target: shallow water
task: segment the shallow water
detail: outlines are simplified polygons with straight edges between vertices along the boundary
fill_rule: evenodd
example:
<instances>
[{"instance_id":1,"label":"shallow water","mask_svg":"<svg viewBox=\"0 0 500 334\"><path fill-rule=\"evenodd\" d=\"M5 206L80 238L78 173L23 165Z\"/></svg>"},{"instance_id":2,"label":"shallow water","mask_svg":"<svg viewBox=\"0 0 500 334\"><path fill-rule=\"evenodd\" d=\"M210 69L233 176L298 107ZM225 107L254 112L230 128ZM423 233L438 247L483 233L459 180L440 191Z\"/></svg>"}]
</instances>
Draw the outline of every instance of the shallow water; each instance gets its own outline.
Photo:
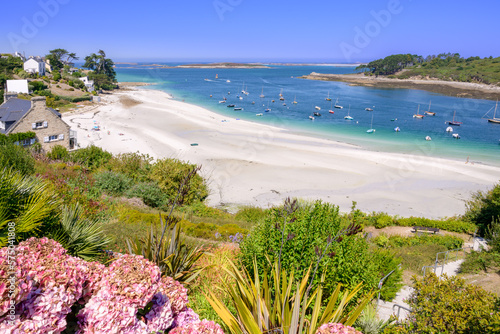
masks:
<instances>
[{"instance_id":1,"label":"shallow water","mask_svg":"<svg viewBox=\"0 0 500 334\"><path fill-rule=\"evenodd\" d=\"M496 105L494 101L450 97L419 90L399 89L380 89L368 87L350 86L346 83L305 80L296 77L314 72L339 74L355 72L353 67L313 66L273 66L267 69L191 69L171 68L161 69L145 66L118 65L116 69L118 81L147 82L156 84L148 88L162 90L173 95L175 99L198 105L223 115L278 126L308 135L342 141L377 151L408 153L455 159L466 161L468 157L472 161L500 166L500 125L489 123L483 116ZM445 129L449 126L446 122L451 120L456 109L455 120L462 122L461 126L452 127L454 132L460 134L460 139L455 139ZM427 110L431 101L431 111L436 112L436 116L429 116L419 119L413 117L419 107L421 115ZM236 111L226 106L232 103L244 110ZM331 108L337 99L343 109ZM309 119L313 112L319 112L322 116ZM348 112L355 120L349 121L344 119ZM224 104L217 103L226 96L228 102ZM371 128L377 129L371 135L365 131ZM286 101L278 100L281 91ZM426 141L425 136L430 136L433 141ZM242 90L248 91L249 95L241 94ZM394 127L399 127L401 131L395 132ZM375 111L365 111L368 106ZM262 91L266 98L260 98ZM332 101L326 101L328 94ZM488 116L493 117L493 109ZM272 111L266 112L267 107ZM330 108L334 114L329 113Z\"/></svg>"}]
</instances>

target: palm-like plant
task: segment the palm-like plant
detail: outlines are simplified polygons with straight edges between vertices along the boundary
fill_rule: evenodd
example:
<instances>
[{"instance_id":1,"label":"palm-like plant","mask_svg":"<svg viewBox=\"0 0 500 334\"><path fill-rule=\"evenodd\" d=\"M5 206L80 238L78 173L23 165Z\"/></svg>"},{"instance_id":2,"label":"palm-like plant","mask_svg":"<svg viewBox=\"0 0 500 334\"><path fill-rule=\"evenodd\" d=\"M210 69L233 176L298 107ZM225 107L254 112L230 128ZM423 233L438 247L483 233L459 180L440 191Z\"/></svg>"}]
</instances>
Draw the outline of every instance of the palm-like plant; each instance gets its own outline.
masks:
<instances>
[{"instance_id":1,"label":"palm-like plant","mask_svg":"<svg viewBox=\"0 0 500 334\"><path fill-rule=\"evenodd\" d=\"M60 243L66 249L70 255L77 256L89 261L94 259L100 255L107 245L111 244L111 238L105 236L101 228L101 221L98 219L91 219L83 217L83 211L78 203L70 207L63 207L60 222L53 232L49 233L49 237Z\"/></svg>"},{"instance_id":2,"label":"palm-like plant","mask_svg":"<svg viewBox=\"0 0 500 334\"><path fill-rule=\"evenodd\" d=\"M187 245L181 238L178 218L170 216L165 220L165 226L160 214L160 230L158 231L153 224L147 237L140 239L137 238L133 241L127 238L127 245L130 254L135 254L140 255L156 264L160 269L162 275L171 277L178 281L185 283L189 283L195 279L200 273L203 268L198 268L194 265L204 253L200 247ZM160 231L165 231L163 238L158 237Z\"/></svg>"},{"instance_id":3,"label":"palm-like plant","mask_svg":"<svg viewBox=\"0 0 500 334\"><path fill-rule=\"evenodd\" d=\"M30 236L38 236L42 227L47 228L51 226L57 222L59 202L55 195L48 188L46 182L30 176L26 176L8 169L0 170L0 247L6 246L8 231L7 224L12 221L15 225L15 235L17 241Z\"/></svg>"},{"instance_id":4,"label":"palm-like plant","mask_svg":"<svg viewBox=\"0 0 500 334\"><path fill-rule=\"evenodd\" d=\"M177 194L171 206L169 214L164 223L160 213L160 231L156 230L154 225L151 226L150 232L146 238L132 240L126 239L130 254L135 254L140 255L156 264L160 268L162 275L169 276L180 282L189 283L195 279L201 272L204 268L196 268L195 263L204 253L201 248L187 245L180 237L180 228L179 219L173 215L173 211L176 205L183 203L184 199L188 194L190 189L190 180L195 177L201 166L197 166L186 174L177 191Z\"/></svg>"},{"instance_id":5,"label":"palm-like plant","mask_svg":"<svg viewBox=\"0 0 500 334\"><path fill-rule=\"evenodd\" d=\"M235 285L224 283L223 287L228 293L236 309L237 318L229 310L212 292L206 297L208 301L233 334L239 333L260 334L267 332L276 332L293 334L302 333L313 334L323 324L333 322L351 326L359 316L374 294L368 294L357 301L357 305L351 312L345 308L353 299L361 289L361 283L351 291L345 290L341 293L341 284L337 285L325 308L322 307L323 290L322 286L325 280L325 274L322 275L319 286L311 292L308 286L311 270L311 266L299 282L296 282L293 271L289 273L279 268L278 262L273 263L270 275L265 271L261 282L256 261L254 261L254 275L253 280L246 270L241 270L230 260L230 268L224 268L234 280Z\"/></svg>"}]
</instances>

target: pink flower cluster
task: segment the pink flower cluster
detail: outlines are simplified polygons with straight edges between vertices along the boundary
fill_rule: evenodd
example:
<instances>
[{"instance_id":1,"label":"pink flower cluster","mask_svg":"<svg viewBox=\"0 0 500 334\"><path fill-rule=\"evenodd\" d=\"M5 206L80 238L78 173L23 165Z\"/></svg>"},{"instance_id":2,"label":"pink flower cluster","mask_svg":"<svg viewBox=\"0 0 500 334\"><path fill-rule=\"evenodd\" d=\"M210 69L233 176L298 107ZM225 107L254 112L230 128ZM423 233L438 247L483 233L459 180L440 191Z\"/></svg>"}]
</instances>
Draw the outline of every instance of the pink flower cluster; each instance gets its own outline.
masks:
<instances>
[{"instance_id":1,"label":"pink flower cluster","mask_svg":"<svg viewBox=\"0 0 500 334\"><path fill-rule=\"evenodd\" d=\"M204 319L204 320L192 322L185 325L181 327L176 327L168 333L172 334L224 334L221 328L216 322L210 321Z\"/></svg>"},{"instance_id":2,"label":"pink flower cluster","mask_svg":"<svg viewBox=\"0 0 500 334\"><path fill-rule=\"evenodd\" d=\"M316 334L363 334L359 331L358 331L352 327L343 325L344 324L336 323L328 323L321 326L320 327L316 332Z\"/></svg>"},{"instance_id":3,"label":"pink flower cluster","mask_svg":"<svg viewBox=\"0 0 500 334\"><path fill-rule=\"evenodd\" d=\"M7 261L7 248L0 249L0 332L7 331L14 333L45 333L52 332L57 333L66 328L66 316L71 310L71 306L81 299L85 295L93 294L95 286L89 281L96 278L96 272L103 269L103 265L95 263L90 266L88 262L66 254L66 250L55 241L45 238L40 239L32 238L19 244L16 248L16 257L15 280L16 290L12 299L6 288L7 276L6 268L4 265ZM11 300L15 301L15 319L12 319L7 311Z\"/></svg>"},{"instance_id":4,"label":"pink flower cluster","mask_svg":"<svg viewBox=\"0 0 500 334\"><path fill-rule=\"evenodd\" d=\"M186 306L188 302L187 289L178 282L169 277L161 277L158 267L141 256L119 254L109 267L95 262L88 262L68 255L63 247L53 240L32 238L19 244L16 248L17 261L16 272L16 289L13 297L9 295L7 272L7 248L0 249L0 333L59 333L66 328L66 317L71 311L71 307L78 303L85 306L78 314L78 334L97 333L112 333L139 334L161 333L173 328L172 333L212 333L223 334L220 326L213 322L205 320L200 321L198 315ZM15 320L8 319L11 300L15 301Z\"/></svg>"},{"instance_id":5,"label":"pink flower cluster","mask_svg":"<svg viewBox=\"0 0 500 334\"><path fill-rule=\"evenodd\" d=\"M78 314L80 329L77 333L141 333L162 332L171 327L175 315L186 306L188 301L186 289L179 283L168 277L161 277L159 268L139 255L120 255L104 272L99 285L99 290L90 299L83 310ZM150 311L141 318L137 316L139 310L146 308L150 304Z\"/></svg>"}]
</instances>

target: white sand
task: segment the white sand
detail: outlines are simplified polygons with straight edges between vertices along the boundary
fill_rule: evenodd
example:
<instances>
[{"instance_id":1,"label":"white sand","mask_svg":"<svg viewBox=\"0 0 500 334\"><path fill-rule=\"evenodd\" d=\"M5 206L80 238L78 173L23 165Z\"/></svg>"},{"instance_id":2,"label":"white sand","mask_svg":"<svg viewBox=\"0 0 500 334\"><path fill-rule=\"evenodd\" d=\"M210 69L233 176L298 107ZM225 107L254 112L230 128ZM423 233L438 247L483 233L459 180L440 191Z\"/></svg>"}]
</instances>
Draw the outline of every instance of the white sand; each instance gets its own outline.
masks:
<instances>
[{"instance_id":1,"label":"white sand","mask_svg":"<svg viewBox=\"0 0 500 334\"><path fill-rule=\"evenodd\" d=\"M343 143L297 135L283 129L222 116L203 108L170 99L167 93L151 90L121 91L102 97L103 102L94 107L81 108L80 113L64 114L63 119L78 131L78 140L81 147L93 144L113 153L136 152L146 153L156 158L172 157L202 165L203 175L208 178L211 192L207 203L211 205L240 205L245 204L265 207L281 203L287 196L308 199L319 199L339 205L342 211L349 211L353 200L362 211L382 211L403 216L422 216L433 218L462 214L465 210L465 200L469 199L472 192L489 189L500 179L500 168L496 167L414 155L374 152ZM142 102L128 108L119 100L128 98ZM101 131L89 131L94 124L100 125ZM200 146L190 146L196 142Z\"/></svg>"}]
</instances>

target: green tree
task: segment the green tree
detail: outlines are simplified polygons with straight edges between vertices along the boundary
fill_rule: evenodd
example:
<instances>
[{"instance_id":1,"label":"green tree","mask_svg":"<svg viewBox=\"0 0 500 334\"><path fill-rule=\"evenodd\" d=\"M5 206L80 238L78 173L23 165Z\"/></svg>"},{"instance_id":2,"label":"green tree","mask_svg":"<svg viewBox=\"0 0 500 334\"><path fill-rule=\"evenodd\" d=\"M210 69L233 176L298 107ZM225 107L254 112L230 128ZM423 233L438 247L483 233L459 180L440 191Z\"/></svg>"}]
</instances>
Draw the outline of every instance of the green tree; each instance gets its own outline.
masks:
<instances>
[{"instance_id":1,"label":"green tree","mask_svg":"<svg viewBox=\"0 0 500 334\"><path fill-rule=\"evenodd\" d=\"M481 191L476 192L466 204L467 211L464 215L464 219L477 225L478 225L480 235L484 236L493 221L500 219L500 184L496 184L492 189L485 192Z\"/></svg>"},{"instance_id":2,"label":"green tree","mask_svg":"<svg viewBox=\"0 0 500 334\"><path fill-rule=\"evenodd\" d=\"M95 87L107 89L111 87L116 80L116 73L114 69L114 63L111 59L107 58L105 52L99 49L98 54L93 53L85 58L85 64L82 66L93 71L88 77L94 80Z\"/></svg>"}]
</instances>

